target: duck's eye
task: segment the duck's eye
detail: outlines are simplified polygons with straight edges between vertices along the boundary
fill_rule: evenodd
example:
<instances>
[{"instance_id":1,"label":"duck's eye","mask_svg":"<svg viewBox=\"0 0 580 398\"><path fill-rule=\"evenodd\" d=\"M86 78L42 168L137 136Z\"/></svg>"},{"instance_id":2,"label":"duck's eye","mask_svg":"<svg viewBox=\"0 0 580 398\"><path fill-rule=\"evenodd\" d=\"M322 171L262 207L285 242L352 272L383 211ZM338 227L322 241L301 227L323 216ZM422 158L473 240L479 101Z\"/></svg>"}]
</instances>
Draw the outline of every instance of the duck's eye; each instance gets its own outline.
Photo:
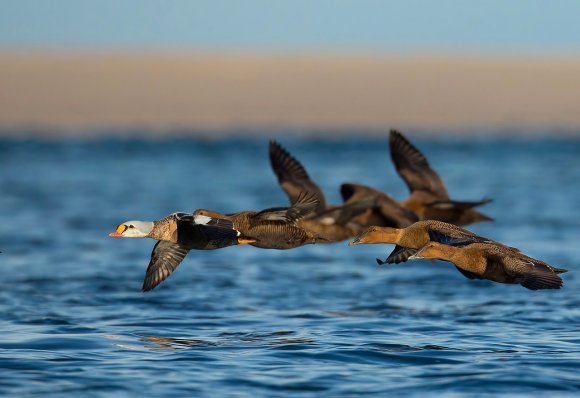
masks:
<instances>
[{"instance_id":1,"label":"duck's eye","mask_svg":"<svg viewBox=\"0 0 580 398\"><path fill-rule=\"evenodd\" d=\"M136 228L132 225L129 225L128 228Z\"/></svg>"}]
</instances>

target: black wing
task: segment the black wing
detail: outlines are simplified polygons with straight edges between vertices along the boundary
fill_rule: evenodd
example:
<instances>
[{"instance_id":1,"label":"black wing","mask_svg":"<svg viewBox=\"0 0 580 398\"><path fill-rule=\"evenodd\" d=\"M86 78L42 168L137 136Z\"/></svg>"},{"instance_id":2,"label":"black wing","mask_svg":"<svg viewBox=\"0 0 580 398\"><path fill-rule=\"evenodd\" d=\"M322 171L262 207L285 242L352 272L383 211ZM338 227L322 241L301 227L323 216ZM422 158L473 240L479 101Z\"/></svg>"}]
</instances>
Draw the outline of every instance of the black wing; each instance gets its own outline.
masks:
<instances>
[{"instance_id":1,"label":"black wing","mask_svg":"<svg viewBox=\"0 0 580 398\"><path fill-rule=\"evenodd\" d=\"M480 236L474 234L470 235L466 234L460 237L452 237L433 230L429 230L429 236L431 241L451 246L463 246L468 245L474 243L484 243L495 244L496 242Z\"/></svg>"},{"instance_id":2,"label":"black wing","mask_svg":"<svg viewBox=\"0 0 580 398\"><path fill-rule=\"evenodd\" d=\"M142 289L145 292L153 289L170 275L175 270L185 257L189 251L181 246L175 243L167 241L158 241L154 247L151 255L151 259L147 269Z\"/></svg>"},{"instance_id":3,"label":"black wing","mask_svg":"<svg viewBox=\"0 0 580 398\"><path fill-rule=\"evenodd\" d=\"M214 216L202 214L190 214L192 213L177 218L177 243L184 248L200 250L211 250L238 244L237 238L242 234L234 228L232 220L220 217L216 212Z\"/></svg>"},{"instance_id":4,"label":"black wing","mask_svg":"<svg viewBox=\"0 0 580 398\"><path fill-rule=\"evenodd\" d=\"M377 259L377 263L380 265L387 263L392 265L393 263L397 264L401 262L406 262L410 256L415 254L420 250L416 249L408 248L396 245L394 249L385 261L380 261L382 260Z\"/></svg>"},{"instance_id":5,"label":"black wing","mask_svg":"<svg viewBox=\"0 0 580 398\"><path fill-rule=\"evenodd\" d=\"M230 219L200 215L194 215L191 220L183 220L190 223L194 226L205 232L205 235L211 240L223 238L231 238L241 234L234 228L233 221Z\"/></svg>"}]
</instances>

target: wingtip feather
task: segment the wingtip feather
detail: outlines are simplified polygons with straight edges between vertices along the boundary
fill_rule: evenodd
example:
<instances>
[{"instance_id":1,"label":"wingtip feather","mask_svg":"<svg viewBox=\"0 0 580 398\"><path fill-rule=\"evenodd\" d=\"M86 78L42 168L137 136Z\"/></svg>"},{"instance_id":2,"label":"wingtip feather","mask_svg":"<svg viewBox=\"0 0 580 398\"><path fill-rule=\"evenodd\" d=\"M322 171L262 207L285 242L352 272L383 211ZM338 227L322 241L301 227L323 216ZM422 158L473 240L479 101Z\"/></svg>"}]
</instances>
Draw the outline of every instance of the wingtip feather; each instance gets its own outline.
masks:
<instances>
[{"instance_id":1,"label":"wingtip feather","mask_svg":"<svg viewBox=\"0 0 580 398\"><path fill-rule=\"evenodd\" d=\"M531 271L527 273L524 279L521 283L522 286L531 290L552 289L560 289L564 284L563 280L551 269L547 267L534 265L534 267Z\"/></svg>"}]
</instances>

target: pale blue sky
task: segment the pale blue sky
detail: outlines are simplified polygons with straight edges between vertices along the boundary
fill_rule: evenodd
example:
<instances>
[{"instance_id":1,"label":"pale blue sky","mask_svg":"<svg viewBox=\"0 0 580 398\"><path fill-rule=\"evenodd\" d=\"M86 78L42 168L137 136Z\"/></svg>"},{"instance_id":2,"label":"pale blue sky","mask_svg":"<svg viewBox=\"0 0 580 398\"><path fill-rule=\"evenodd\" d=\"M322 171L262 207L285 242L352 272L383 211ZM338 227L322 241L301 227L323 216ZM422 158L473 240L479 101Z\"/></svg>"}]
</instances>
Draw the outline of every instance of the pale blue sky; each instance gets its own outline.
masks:
<instances>
[{"instance_id":1,"label":"pale blue sky","mask_svg":"<svg viewBox=\"0 0 580 398\"><path fill-rule=\"evenodd\" d=\"M126 49L148 50L165 49L259 51L347 51L412 52L529 53L533 54L556 53L580 53L580 1L498 0L479 1L461 0L402 0L394 1L362 0L145 0L0 0L0 49L9 50L36 49L81 50Z\"/></svg>"}]
</instances>

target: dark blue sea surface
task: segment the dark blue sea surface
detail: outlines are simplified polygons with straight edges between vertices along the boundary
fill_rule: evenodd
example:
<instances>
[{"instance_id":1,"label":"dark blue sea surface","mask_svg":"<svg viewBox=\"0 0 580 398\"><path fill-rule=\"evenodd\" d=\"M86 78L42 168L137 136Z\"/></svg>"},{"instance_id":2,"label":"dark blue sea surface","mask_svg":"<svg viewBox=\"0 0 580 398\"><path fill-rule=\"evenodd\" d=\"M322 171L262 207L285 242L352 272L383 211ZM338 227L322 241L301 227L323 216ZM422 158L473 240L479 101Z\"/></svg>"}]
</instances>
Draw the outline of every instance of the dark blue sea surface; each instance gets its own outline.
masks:
<instances>
[{"instance_id":1,"label":"dark blue sea surface","mask_svg":"<svg viewBox=\"0 0 580 398\"><path fill-rule=\"evenodd\" d=\"M390 253L392 245L347 246L347 242L282 251L258 249L245 245L213 251L192 251L175 273L155 290L146 294L139 291L154 242L148 239L114 239L107 236L121 221L159 219L173 212L207 208L226 212L286 205L288 201L271 172L267 154L268 138L187 139L183 138L31 139L0 139L0 270L0 394L7 396L160 397L196 397L445 396L578 396L580 392L580 168L580 139L544 136L534 137L410 137L444 179L453 198L468 200L490 197L495 201L481 209L497 222L470 226L474 231L516 247L555 266L569 268L560 291L530 291L520 286L465 279L449 263L421 261L378 267L374 259ZM340 203L339 184L348 181L364 183L403 199L408 191L392 166L385 137L317 139L280 137L280 142L305 165L311 177L321 185L330 203Z\"/></svg>"}]
</instances>

